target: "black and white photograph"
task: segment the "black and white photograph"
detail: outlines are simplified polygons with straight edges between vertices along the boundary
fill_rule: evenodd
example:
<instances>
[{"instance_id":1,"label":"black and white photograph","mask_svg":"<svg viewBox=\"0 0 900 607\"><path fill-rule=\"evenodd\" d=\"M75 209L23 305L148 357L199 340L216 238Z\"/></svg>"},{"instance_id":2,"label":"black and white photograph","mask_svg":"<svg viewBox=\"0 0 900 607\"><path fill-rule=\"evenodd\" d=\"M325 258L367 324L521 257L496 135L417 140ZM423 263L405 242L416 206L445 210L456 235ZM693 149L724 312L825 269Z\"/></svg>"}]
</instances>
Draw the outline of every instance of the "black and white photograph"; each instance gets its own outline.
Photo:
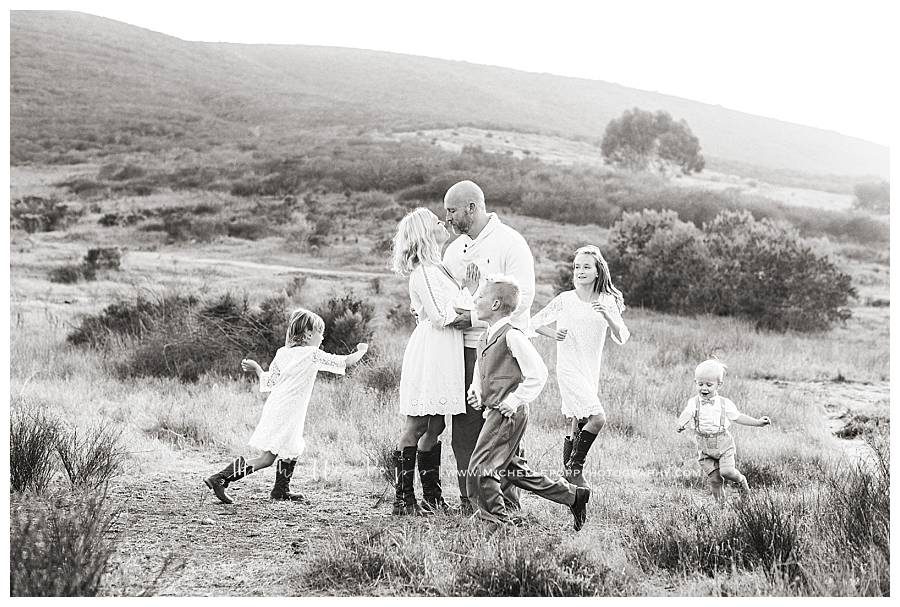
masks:
<instances>
[{"instance_id":1,"label":"black and white photograph","mask_svg":"<svg viewBox=\"0 0 900 607\"><path fill-rule=\"evenodd\" d=\"M8 182L9 591L15 597L890 597L890 146L896 134L895 11L887 1L479 1L115 2L71 0L9 6Z\"/></svg>"}]
</instances>

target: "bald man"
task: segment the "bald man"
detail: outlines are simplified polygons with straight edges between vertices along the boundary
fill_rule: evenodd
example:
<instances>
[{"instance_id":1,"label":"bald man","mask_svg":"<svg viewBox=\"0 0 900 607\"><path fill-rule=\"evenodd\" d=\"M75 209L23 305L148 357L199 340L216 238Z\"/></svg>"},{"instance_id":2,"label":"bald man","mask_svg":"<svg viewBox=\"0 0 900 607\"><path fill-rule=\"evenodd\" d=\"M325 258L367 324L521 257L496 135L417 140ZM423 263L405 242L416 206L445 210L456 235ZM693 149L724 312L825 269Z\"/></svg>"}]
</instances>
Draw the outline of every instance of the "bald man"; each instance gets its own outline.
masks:
<instances>
[{"instance_id":1,"label":"bald man","mask_svg":"<svg viewBox=\"0 0 900 607\"><path fill-rule=\"evenodd\" d=\"M528 328L535 287L533 256L525 239L514 229L502 223L495 213L487 213L484 192L474 182L466 180L454 184L446 193L444 199L446 222L459 236L446 247L443 258L444 265L462 285L470 264L477 266L483 278L491 274L502 274L514 277L520 288L519 304L510 317L510 324L524 331ZM477 484L468 472L469 462L484 421L482 412L467 405L467 411L452 417L452 446L457 465L462 512L471 513L477 506L476 497ZM471 311L461 311L451 326L464 331L465 388L467 392L472 382L477 349L485 329L472 327ZM517 488L507 483L503 487L508 507L518 509Z\"/></svg>"}]
</instances>

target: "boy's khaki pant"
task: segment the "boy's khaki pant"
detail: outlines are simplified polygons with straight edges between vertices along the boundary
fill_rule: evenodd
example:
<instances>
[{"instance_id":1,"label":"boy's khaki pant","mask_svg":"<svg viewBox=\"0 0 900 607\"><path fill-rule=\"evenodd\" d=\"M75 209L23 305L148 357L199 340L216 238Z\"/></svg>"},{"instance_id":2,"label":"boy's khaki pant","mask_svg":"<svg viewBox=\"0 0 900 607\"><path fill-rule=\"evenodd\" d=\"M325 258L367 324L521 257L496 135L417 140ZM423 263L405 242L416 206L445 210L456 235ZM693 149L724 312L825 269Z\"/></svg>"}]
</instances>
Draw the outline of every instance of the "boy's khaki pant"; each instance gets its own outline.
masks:
<instances>
[{"instance_id":1,"label":"boy's khaki pant","mask_svg":"<svg viewBox=\"0 0 900 607\"><path fill-rule=\"evenodd\" d=\"M470 501L473 510L478 508L477 499L477 482L469 473L471 458L484 424L483 411L472 407L466 401L466 412L458 414L452 416L452 431L451 444L457 464L457 478L459 486L461 502ZM464 348L464 371L465 375L464 388L467 394L473 380L474 368L477 357L477 350L473 348ZM518 488L504 481L502 489L507 506L511 509L519 509L519 503Z\"/></svg>"},{"instance_id":2,"label":"boy's khaki pant","mask_svg":"<svg viewBox=\"0 0 900 607\"><path fill-rule=\"evenodd\" d=\"M561 479L555 481L530 469L526 460L520 455L519 444L526 430L528 416L527 405L523 405L512 417L507 418L496 409L489 410L470 461L469 473L477 491L478 517L499 523L508 523L510 519L503 495L501 484L508 483L512 486L530 491L544 498L561 504L572 505L575 500L575 486Z\"/></svg>"}]
</instances>

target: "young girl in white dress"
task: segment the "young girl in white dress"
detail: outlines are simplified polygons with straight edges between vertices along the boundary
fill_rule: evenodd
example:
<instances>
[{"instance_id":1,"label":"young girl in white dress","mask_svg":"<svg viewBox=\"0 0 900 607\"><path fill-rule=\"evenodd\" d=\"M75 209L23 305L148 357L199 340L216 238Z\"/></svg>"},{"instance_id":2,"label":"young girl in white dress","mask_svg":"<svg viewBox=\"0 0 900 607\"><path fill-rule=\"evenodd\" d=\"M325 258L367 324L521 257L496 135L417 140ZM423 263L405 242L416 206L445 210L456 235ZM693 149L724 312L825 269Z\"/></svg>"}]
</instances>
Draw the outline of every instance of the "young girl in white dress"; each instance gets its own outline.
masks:
<instances>
[{"instance_id":1,"label":"young girl in white dress","mask_svg":"<svg viewBox=\"0 0 900 607\"><path fill-rule=\"evenodd\" d=\"M272 499L298 501L303 499L301 495L291 493L289 484L297 458L303 452L305 444L303 436L306 415L315 379L319 370L343 375L346 367L358 363L368 349L367 343L358 344L356 352L343 356L326 353L318 348L322 342L325 327L323 319L311 311L301 308L292 313L286 333L285 345L277 350L268 372L264 372L256 361L245 359L241 364L243 371L254 371L260 382L260 392L269 393L258 423L247 445L263 452L260 456L248 460L241 455L220 472L204 480L219 500L227 504L233 503L224 490L229 484L251 473L267 467L278 459L275 485L270 495Z\"/></svg>"},{"instance_id":2,"label":"young girl in white dress","mask_svg":"<svg viewBox=\"0 0 900 607\"><path fill-rule=\"evenodd\" d=\"M440 262L442 246L449 235L442 221L427 208L416 208L402 219L393 240L392 269L401 276L409 277L409 295L418 322L409 339L404 354L400 381L399 410L406 418L394 456L396 491L393 515L412 514L449 509L442 497L440 478L441 445L439 437L445 428L445 416L465 412L463 340L462 332L448 326L458 316L455 307L472 308L471 293L478 287L479 275L474 266L467 274L467 288L462 288ZM417 503L414 488L415 468L417 461L423 494L422 506Z\"/></svg>"},{"instance_id":3,"label":"young girl in white dress","mask_svg":"<svg viewBox=\"0 0 900 607\"><path fill-rule=\"evenodd\" d=\"M565 437L563 447L564 476L573 483L584 486L583 469L587 454L597 435L606 422L606 415L598 395L603 346L608 332L617 344L625 344L630 334L620 315L625 308L622 294L612 283L608 266L597 246L587 246L577 249L573 264L573 279L574 289L560 293L546 307L531 318L532 335L539 334L557 339L557 379L562 403L561 408L563 415L572 418L571 435ZM546 326L556 322L556 331L551 330Z\"/></svg>"}]
</instances>

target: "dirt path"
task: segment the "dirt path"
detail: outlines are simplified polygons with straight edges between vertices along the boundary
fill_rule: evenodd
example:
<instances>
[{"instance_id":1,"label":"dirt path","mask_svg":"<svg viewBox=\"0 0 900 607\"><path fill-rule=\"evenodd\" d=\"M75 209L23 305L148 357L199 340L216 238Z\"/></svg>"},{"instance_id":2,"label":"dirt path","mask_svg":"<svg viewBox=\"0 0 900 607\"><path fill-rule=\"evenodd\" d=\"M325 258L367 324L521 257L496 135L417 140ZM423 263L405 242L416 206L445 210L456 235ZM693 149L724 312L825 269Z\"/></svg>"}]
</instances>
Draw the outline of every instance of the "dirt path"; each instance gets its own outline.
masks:
<instances>
[{"instance_id":1,"label":"dirt path","mask_svg":"<svg viewBox=\"0 0 900 607\"><path fill-rule=\"evenodd\" d=\"M773 384L781 389L792 392L797 391L813 402L820 403L824 410L826 426L835 435L839 446L851 458L858 461L868 459L871 454L871 449L861 434L846 437L842 436L842 431L852 429L852 425L864 420L886 424L890 424L890 382L867 383L863 382L814 381L800 382L778 380Z\"/></svg>"},{"instance_id":2,"label":"dirt path","mask_svg":"<svg viewBox=\"0 0 900 607\"><path fill-rule=\"evenodd\" d=\"M307 503L276 502L269 499L275 468L266 469L232 485L228 491L236 503L228 506L217 501L201 480L224 464L212 454L198 451L182 451L168 469L129 474L115 480L109 491L114 502L124 508L116 526L121 535L109 574L105 579L110 595L132 595L147 591L157 596L218 595L292 596L304 593L298 575L305 561L324 550L334 538L350 529L364 530L390 514L387 502L378 503L368 480L340 478L340 482L302 478L293 482L291 488L309 498ZM175 557L172 564L154 586L153 582L168 556Z\"/></svg>"},{"instance_id":3,"label":"dirt path","mask_svg":"<svg viewBox=\"0 0 900 607\"><path fill-rule=\"evenodd\" d=\"M214 267L226 266L263 271L277 274L300 273L315 276L356 278L361 279L381 278L395 276L389 272L381 272L346 270L340 270L259 263L240 260L196 257L180 253L133 251L125 254L123 258L123 267L134 270L159 268L163 264L180 265L185 264Z\"/></svg>"}]
</instances>

